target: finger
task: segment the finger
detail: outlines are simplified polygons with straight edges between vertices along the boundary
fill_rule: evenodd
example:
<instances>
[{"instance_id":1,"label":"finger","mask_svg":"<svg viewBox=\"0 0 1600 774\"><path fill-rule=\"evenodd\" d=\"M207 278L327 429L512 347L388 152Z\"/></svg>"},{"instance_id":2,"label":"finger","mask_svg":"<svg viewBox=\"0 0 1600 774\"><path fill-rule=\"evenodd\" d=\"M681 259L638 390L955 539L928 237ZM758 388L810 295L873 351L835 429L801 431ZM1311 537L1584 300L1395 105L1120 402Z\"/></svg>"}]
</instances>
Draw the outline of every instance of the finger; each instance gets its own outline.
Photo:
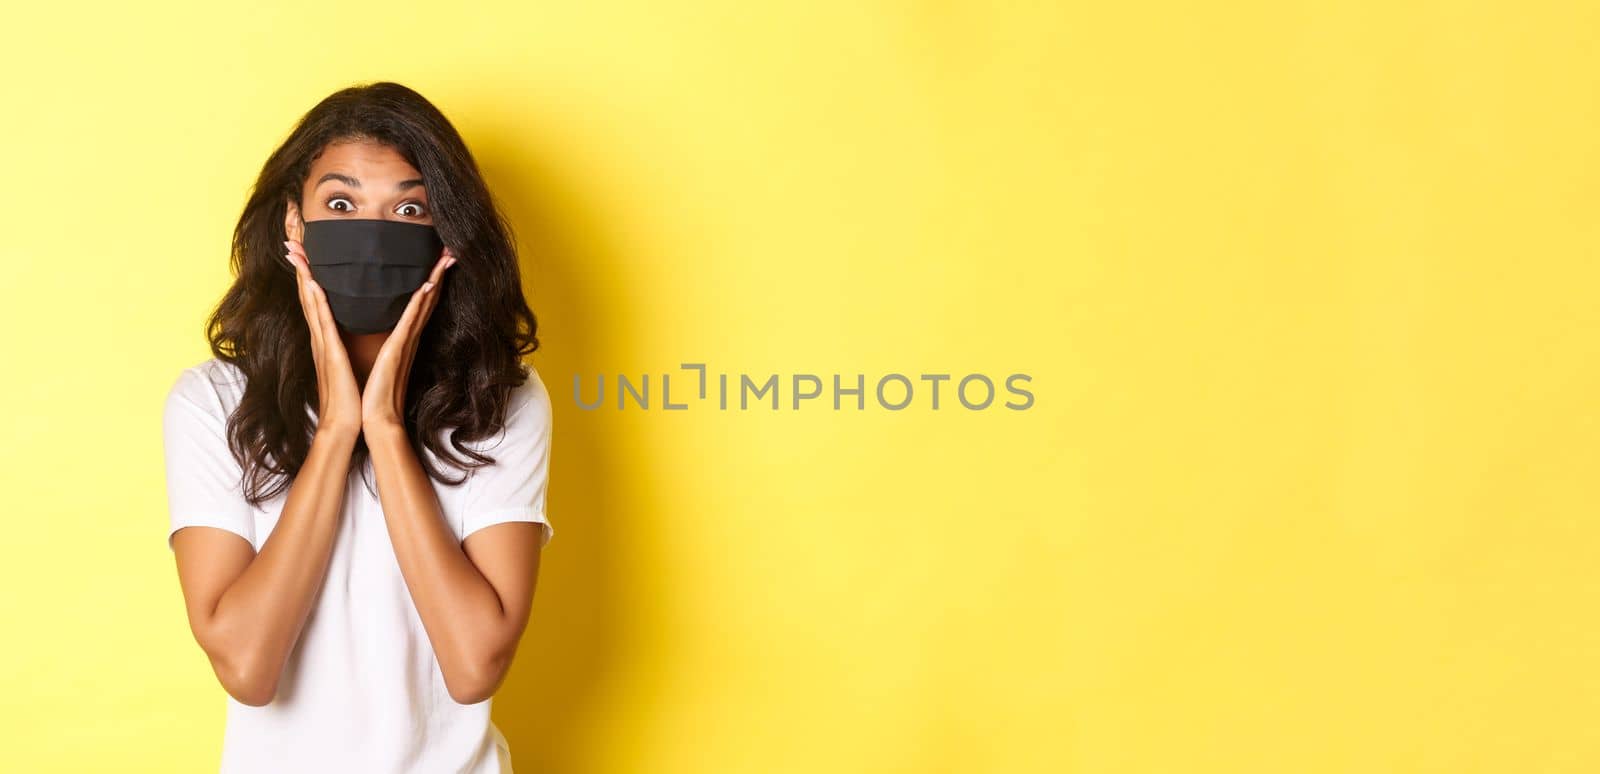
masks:
<instances>
[{"instance_id":1,"label":"finger","mask_svg":"<svg viewBox=\"0 0 1600 774\"><path fill-rule=\"evenodd\" d=\"M307 322L317 333L319 346L324 347L329 345L330 338L342 347L342 342L337 335L337 328L324 292L312 275L307 257L303 245L299 240L289 239L285 243L291 253L297 260L298 267L302 273L303 281L307 289L307 308L312 317Z\"/></svg>"},{"instance_id":2,"label":"finger","mask_svg":"<svg viewBox=\"0 0 1600 774\"><path fill-rule=\"evenodd\" d=\"M404 353L409 341L413 336L413 325L421 305L430 289L430 284L426 282L413 292L404 310L380 348L374 363L373 373L392 368L397 370L404 361ZM378 368L381 363L384 367Z\"/></svg>"},{"instance_id":3,"label":"finger","mask_svg":"<svg viewBox=\"0 0 1600 774\"><path fill-rule=\"evenodd\" d=\"M409 376L407 353L415 336L415 323L423 303L432 288L431 283L427 282L414 291L400 317L379 350L366 386L366 390L377 390L374 394L391 396L385 400L393 400L395 415L404 415L404 389Z\"/></svg>"},{"instance_id":4,"label":"finger","mask_svg":"<svg viewBox=\"0 0 1600 774\"><path fill-rule=\"evenodd\" d=\"M416 332L413 343L414 349L416 339L420 339L420 335L438 304L446 271L455 264L456 260L447 247L441 258L436 264L430 276L432 287L424 296L423 305L415 324Z\"/></svg>"},{"instance_id":5,"label":"finger","mask_svg":"<svg viewBox=\"0 0 1600 774\"><path fill-rule=\"evenodd\" d=\"M455 259L449 254L448 247L446 250L436 262L429 275L429 279L436 287L444 276L445 270L455 263Z\"/></svg>"},{"instance_id":6,"label":"finger","mask_svg":"<svg viewBox=\"0 0 1600 774\"><path fill-rule=\"evenodd\" d=\"M430 280L423 283L412 295L395 328L395 332L401 335L405 343L415 337L418 321L428 298L437 286L434 281Z\"/></svg>"},{"instance_id":7,"label":"finger","mask_svg":"<svg viewBox=\"0 0 1600 774\"><path fill-rule=\"evenodd\" d=\"M403 332L397 353L397 380L408 380L412 362L429 309L430 300L437 296L438 286L431 279L415 292L396 329Z\"/></svg>"},{"instance_id":8,"label":"finger","mask_svg":"<svg viewBox=\"0 0 1600 774\"><path fill-rule=\"evenodd\" d=\"M309 266L302 254L294 253L297 264L301 272L301 282L305 290L305 305L308 316L308 325L313 335L313 343L316 348L314 355L321 358L329 347L342 347L342 343L324 292L320 285L311 275Z\"/></svg>"},{"instance_id":9,"label":"finger","mask_svg":"<svg viewBox=\"0 0 1600 774\"><path fill-rule=\"evenodd\" d=\"M293 251L286 248L284 259L289 265L295 276L297 294L301 300L303 309L309 309L303 302L307 300L304 282L307 272L302 268L302 264Z\"/></svg>"},{"instance_id":10,"label":"finger","mask_svg":"<svg viewBox=\"0 0 1600 774\"><path fill-rule=\"evenodd\" d=\"M301 257L292 250L285 257L294 267L296 274L297 292L312 341L314 360L322 345L322 327L318 318L318 306L310 287L313 281L310 277L309 268Z\"/></svg>"},{"instance_id":11,"label":"finger","mask_svg":"<svg viewBox=\"0 0 1600 774\"><path fill-rule=\"evenodd\" d=\"M409 374L424 331L440 294L440 286L436 283L428 292L423 301L423 305L414 324L412 333L407 341L402 373Z\"/></svg>"},{"instance_id":12,"label":"finger","mask_svg":"<svg viewBox=\"0 0 1600 774\"><path fill-rule=\"evenodd\" d=\"M432 290L428 292L424 299L422 308L417 323L417 332L419 339L439 302L442 292L442 284L436 281Z\"/></svg>"},{"instance_id":13,"label":"finger","mask_svg":"<svg viewBox=\"0 0 1600 774\"><path fill-rule=\"evenodd\" d=\"M433 286L425 297L423 307L415 323L415 332L409 341L405 366L408 372L414 362L416 352L419 348L422 333L439 303L442 296L442 285L446 272L459 261L447 246L443 251L440 261L435 266L431 280Z\"/></svg>"},{"instance_id":14,"label":"finger","mask_svg":"<svg viewBox=\"0 0 1600 774\"><path fill-rule=\"evenodd\" d=\"M446 271L458 262L449 248L445 248L442 257L435 267L430 278L434 285L434 289L427 296L426 305L419 322L419 326L425 326L441 296L440 287L443 282Z\"/></svg>"},{"instance_id":15,"label":"finger","mask_svg":"<svg viewBox=\"0 0 1600 774\"><path fill-rule=\"evenodd\" d=\"M299 275L305 277L311 277L309 262L302 246L295 240L285 240L286 257Z\"/></svg>"},{"instance_id":16,"label":"finger","mask_svg":"<svg viewBox=\"0 0 1600 774\"><path fill-rule=\"evenodd\" d=\"M414 291L382 350L388 350L394 354L402 373L407 373L420 331L436 302L438 285L446 269L456 261L446 247L430 272L429 278L418 289ZM392 348L387 345L396 338L400 339Z\"/></svg>"},{"instance_id":17,"label":"finger","mask_svg":"<svg viewBox=\"0 0 1600 774\"><path fill-rule=\"evenodd\" d=\"M313 293L322 333L322 344L325 348L342 347L342 340L339 335L338 330L324 291L316 281L308 278L307 282Z\"/></svg>"}]
</instances>

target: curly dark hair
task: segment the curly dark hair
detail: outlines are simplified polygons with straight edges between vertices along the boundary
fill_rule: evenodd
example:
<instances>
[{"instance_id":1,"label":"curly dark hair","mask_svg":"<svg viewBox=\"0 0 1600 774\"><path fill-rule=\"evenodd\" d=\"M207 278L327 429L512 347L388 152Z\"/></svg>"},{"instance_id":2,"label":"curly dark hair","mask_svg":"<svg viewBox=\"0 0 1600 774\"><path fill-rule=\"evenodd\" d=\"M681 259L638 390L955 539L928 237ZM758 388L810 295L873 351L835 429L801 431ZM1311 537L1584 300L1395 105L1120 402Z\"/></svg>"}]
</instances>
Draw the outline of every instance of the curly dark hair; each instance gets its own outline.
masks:
<instances>
[{"instance_id":1,"label":"curly dark hair","mask_svg":"<svg viewBox=\"0 0 1600 774\"><path fill-rule=\"evenodd\" d=\"M247 380L240 403L227 421L228 444L242 468L245 498L257 506L286 489L307 458L315 428L307 407L319 409L317 381L308 326L298 300L295 270L282 255L288 201L301 208L300 196L313 160L330 144L341 141L373 141L392 147L422 174L438 235L458 260L419 339L406 390L405 426L415 448L425 448L463 472L495 461L466 445L500 432L512 391L529 377L521 357L538 349L537 321L524 296L511 226L499 209L463 139L441 111L414 90L393 82L375 82L346 87L325 98L300 119L285 141L267 158L234 230L230 265L235 279L205 325L213 355L241 369ZM467 477L448 479L424 453L418 459L430 477L454 485ZM355 448L353 465L363 465L368 452L363 438Z\"/></svg>"}]
</instances>

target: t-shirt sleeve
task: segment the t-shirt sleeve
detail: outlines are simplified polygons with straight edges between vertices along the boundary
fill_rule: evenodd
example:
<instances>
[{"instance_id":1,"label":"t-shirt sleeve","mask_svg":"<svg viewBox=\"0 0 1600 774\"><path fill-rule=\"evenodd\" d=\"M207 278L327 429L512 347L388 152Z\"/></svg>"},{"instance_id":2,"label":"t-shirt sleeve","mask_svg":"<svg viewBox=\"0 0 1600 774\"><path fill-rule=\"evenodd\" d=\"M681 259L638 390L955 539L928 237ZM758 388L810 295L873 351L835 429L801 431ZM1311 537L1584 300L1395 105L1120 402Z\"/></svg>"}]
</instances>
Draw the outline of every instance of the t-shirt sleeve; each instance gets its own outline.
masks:
<instances>
[{"instance_id":1,"label":"t-shirt sleeve","mask_svg":"<svg viewBox=\"0 0 1600 774\"><path fill-rule=\"evenodd\" d=\"M177 531L187 526L210 526L238 534L254 546L254 510L243 494L241 468L230 452L226 438L226 418L206 375L192 368L182 372L166 396L163 412L163 437L169 516L168 547L172 549L172 538Z\"/></svg>"},{"instance_id":2,"label":"t-shirt sleeve","mask_svg":"<svg viewBox=\"0 0 1600 774\"><path fill-rule=\"evenodd\" d=\"M474 469L465 485L461 515L461 539L484 527L508 521L525 521L543 524L540 547L550 542L554 531L546 517L545 508L552 423L551 402L537 372L530 370L529 380L514 391L503 431L490 436L474 447L476 451L494 457L495 463Z\"/></svg>"}]
</instances>

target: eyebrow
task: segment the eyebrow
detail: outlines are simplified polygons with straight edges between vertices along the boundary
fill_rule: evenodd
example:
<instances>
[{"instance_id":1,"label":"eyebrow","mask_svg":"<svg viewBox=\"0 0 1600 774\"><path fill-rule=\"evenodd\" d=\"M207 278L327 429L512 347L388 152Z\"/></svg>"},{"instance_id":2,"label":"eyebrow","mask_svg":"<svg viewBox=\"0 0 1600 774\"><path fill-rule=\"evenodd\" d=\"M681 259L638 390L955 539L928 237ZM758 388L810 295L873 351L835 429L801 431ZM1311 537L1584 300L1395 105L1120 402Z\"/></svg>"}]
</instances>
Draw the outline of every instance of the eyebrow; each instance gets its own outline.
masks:
<instances>
[{"instance_id":1,"label":"eyebrow","mask_svg":"<svg viewBox=\"0 0 1600 774\"><path fill-rule=\"evenodd\" d=\"M324 174L317 182L313 189L330 180L340 181L354 188L362 188L359 180L353 177L334 172ZM423 185L424 181L420 178L400 181L396 186L396 190L403 191L414 187Z\"/></svg>"}]
</instances>

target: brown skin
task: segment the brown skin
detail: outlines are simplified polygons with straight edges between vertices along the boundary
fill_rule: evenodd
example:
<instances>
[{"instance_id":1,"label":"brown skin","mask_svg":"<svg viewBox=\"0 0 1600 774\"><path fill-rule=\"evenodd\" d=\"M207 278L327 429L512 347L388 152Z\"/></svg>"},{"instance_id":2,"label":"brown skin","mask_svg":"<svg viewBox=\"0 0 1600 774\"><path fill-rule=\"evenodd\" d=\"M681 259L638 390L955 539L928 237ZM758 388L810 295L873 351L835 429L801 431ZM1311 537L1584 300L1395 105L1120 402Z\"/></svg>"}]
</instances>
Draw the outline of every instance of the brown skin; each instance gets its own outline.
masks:
<instances>
[{"instance_id":1,"label":"brown skin","mask_svg":"<svg viewBox=\"0 0 1600 774\"><path fill-rule=\"evenodd\" d=\"M321 413L309 456L291 484L280 517L258 554L244 538L216 527L187 527L174 534L173 543L190 625L224 689L242 703L259 706L273 700L284 664L299 636L326 571L337 532L351 451L364 433L388 530L404 580L432 645L451 699L466 705L489 699L502 683L530 615L539 566L541 526L526 522L509 522L482 528L458 543L442 516L437 497L401 422L406 382L420 333L437 303L436 288L456 259L446 247L428 282L415 293L393 331L363 335L346 333L336 326L322 290L310 275L301 241L304 219L292 201L286 215L288 261L294 265L318 374ZM332 143L312 165L302 197L305 221L337 217L378 218L433 224L423 185L420 173L391 148L368 141ZM332 172L360 183L324 177Z\"/></svg>"}]
</instances>

